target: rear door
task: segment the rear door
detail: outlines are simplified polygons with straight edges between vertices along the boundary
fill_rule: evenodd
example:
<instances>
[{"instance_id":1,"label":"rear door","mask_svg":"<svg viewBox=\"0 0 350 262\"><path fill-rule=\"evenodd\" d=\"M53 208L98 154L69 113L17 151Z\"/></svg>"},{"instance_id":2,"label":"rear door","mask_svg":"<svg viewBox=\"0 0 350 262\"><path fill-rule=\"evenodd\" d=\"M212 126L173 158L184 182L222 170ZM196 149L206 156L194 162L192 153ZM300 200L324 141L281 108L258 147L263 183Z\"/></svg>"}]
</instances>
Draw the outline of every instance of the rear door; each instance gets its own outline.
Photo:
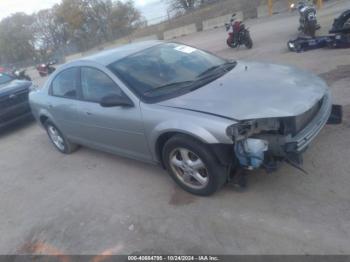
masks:
<instances>
[{"instance_id":1,"label":"rear door","mask_svg":"<svg viewBox=\"0 0 350 262\"><path fill-rule=\"evenodd\" d=\"M139 103L134 103L134 107L125 107L121 106L113 107L101 107L100 102L103 97L114 94L119 95L124 94L120 87L116 84L108 74L99 69L92 67L81 67L81 99L78 103L78 119L81 130L81 137L85 143L97 148L108 151L147 161L151 159L150 154L144 133L144 128L139 107Z\"/></svg>"},{"instance_id":2,"label":"rear door","mask_svg":"<svg viewBox=\"0 0 350 262\"><path fill-rule=\"evenodd\" d=\"M69 138L73 140L79 135L79 128L77 125L77 116L76 103L79 96L78 92L79 78L79 67L71 67L59 73L53 80L49 89L50 99L47 100L47 108L53 117L52 119L62 132Z\"/></svg>"}]
</instances>

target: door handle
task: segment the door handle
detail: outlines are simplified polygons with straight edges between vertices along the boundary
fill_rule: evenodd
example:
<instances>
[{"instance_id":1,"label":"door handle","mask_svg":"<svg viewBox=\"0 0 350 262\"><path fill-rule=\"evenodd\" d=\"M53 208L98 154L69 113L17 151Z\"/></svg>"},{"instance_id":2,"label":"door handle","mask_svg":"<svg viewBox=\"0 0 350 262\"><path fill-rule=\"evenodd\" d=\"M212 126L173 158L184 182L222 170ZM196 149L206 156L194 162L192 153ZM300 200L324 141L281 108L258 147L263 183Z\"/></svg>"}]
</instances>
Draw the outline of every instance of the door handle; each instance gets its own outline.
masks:
<instances>
[{"instance_id":1,"label":"door handle","mask_svg":"<svg viewBox=\"0 0 350 262\"><path fill-rule=\"evenodd\" d=\"M91 112L86 112L86 114L90 116L93 115Z\"/></svg>"}]
</instances>

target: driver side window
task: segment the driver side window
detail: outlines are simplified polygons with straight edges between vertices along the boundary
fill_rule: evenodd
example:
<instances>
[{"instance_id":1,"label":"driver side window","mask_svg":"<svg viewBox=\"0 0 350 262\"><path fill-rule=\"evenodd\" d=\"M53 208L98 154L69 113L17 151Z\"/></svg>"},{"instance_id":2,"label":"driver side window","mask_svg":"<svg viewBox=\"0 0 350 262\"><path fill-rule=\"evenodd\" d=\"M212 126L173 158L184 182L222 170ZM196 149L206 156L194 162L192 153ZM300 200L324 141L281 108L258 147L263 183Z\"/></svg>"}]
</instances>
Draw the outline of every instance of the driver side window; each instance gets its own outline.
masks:
<instances>
[{"instance_id":1,"label":"driver side window","mask_svg":"<svg viewBox=\"0 0 350 262\"><path fill-rule=\"evenodd\" d=\"M82 93L83 99L88 101L95 102L99 103L103 97L110 95L117 95L122 96L122 91L112 79L100 70L89 67L81 67L81 83Z\"/></svg>"}]
</instances>

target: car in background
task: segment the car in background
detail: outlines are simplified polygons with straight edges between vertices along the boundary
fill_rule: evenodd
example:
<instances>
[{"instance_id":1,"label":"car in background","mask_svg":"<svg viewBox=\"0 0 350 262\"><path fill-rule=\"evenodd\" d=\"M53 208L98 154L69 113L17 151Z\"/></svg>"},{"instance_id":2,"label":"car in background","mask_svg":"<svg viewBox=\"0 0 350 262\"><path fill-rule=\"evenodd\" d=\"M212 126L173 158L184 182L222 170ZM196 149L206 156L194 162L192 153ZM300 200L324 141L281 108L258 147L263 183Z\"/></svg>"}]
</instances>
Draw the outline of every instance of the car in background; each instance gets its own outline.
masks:
<instances>
[{"instance_id":1,"label":"car in background","mask_svg":"<svg viewBox=\"0 0 350 262\"><path fill-rule=\"evenodd\" d=\"M6 68L2 66L0 66L0 73L2 73L6 72Z\"/></svg>"},{"instance_id":2,"label":"car in background","mask_svg":"<svg viewBox=\"0 0 350 262\"><path fill-rule=\"evenodd\" d=\"M237 167L253 169L269 165L273 161L285 159L296 162L301 159L301 155L327 122L332 110L331 97L326 83L317 76L292 67L262 63L225 60L207 52L182 44L157 41L148 41L128 45L70 62L62 66L52 74L42 89L30 92L30 104L35 118L45 128L52 143L61 153L72 153L78 145L82 145L152 163L158 163L165 167L176 183L189 192L199 195L210 195L220 188L228 179L229 172Z\"/></svg>"},{"instance_id":3,"label":"car in background","mask_svg":"<svg viewBox=\"0 0 350 262\"><path fill-rule=\"evenodd\" d=\"M32 81L22 80L18 80L13 76L9 74L4 73L0 73L0 128L2 128L20 120L26 119L32 116L28 100L28 95L32 85Z\"/></svg>"}]
</instances>

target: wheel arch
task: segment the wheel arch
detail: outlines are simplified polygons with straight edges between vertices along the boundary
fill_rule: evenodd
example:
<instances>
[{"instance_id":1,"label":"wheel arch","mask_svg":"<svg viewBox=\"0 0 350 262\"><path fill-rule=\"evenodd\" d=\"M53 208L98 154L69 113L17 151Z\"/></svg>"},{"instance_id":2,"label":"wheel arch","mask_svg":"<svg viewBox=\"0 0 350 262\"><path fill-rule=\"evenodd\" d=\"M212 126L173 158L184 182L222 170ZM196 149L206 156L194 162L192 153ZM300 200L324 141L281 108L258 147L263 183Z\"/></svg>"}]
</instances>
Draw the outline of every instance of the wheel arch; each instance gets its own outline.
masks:
<instances>
[{"instance_id":1,"label":"wheel arch","mask_svg":"<svg viewBox=\"0 0 350 262\"><path fill-rule=\"evenodd\" d=\"M231 160L233 156L233 146L229 144L215 143L210 143L200 138L194 134L181 131L169 131L161 134L157 139L155 145L155 152L157 160L164 169L165 167L162 155L163 155L163 149L166 142L173 137L179 135L185 136L195 140L204 145L212 152L218 162L223 165L227 166Z\"/></svg>"},{"instance_id":2,"label":"wheel arch","mask_svg":"<svg viewBox=\"0 0 350 262\"><path fill-rule=\"evenodd\" d=\"M39 120L42 126L44 126L45 122L50 118L45 114L43 114L39 116Z\"/></svg>"},{"instance_id":3,"label":"wheel arch","mask_svg":"<svg viewBox=\"0 0 350 262\"><path fill-rule=\"evenodd\" d=\"M167 131L159 135L155 143L155 152L157 160L158 161L160 162L163 168L165 167L164 164L162 154L165 143L170 139L175 136L180 135L186 136L196 140L202 143L206 144L205 142L192 134L186 132L175 130L177 131Z\"/></svg>"},{"instance_id":4,"label":"wheel arch","mask_svg":"<svg viewBox=\"0 0 350 262\"><path fill-rule=\"evenodd\" d=\"M44 128L45 121L49 120L54 123L53 124L57 125L56 121L54 121L54 119L51 114L47 110L43 109L44 110L40 110L38 113L37 119Z\"/></svg>"}]
</instances>

